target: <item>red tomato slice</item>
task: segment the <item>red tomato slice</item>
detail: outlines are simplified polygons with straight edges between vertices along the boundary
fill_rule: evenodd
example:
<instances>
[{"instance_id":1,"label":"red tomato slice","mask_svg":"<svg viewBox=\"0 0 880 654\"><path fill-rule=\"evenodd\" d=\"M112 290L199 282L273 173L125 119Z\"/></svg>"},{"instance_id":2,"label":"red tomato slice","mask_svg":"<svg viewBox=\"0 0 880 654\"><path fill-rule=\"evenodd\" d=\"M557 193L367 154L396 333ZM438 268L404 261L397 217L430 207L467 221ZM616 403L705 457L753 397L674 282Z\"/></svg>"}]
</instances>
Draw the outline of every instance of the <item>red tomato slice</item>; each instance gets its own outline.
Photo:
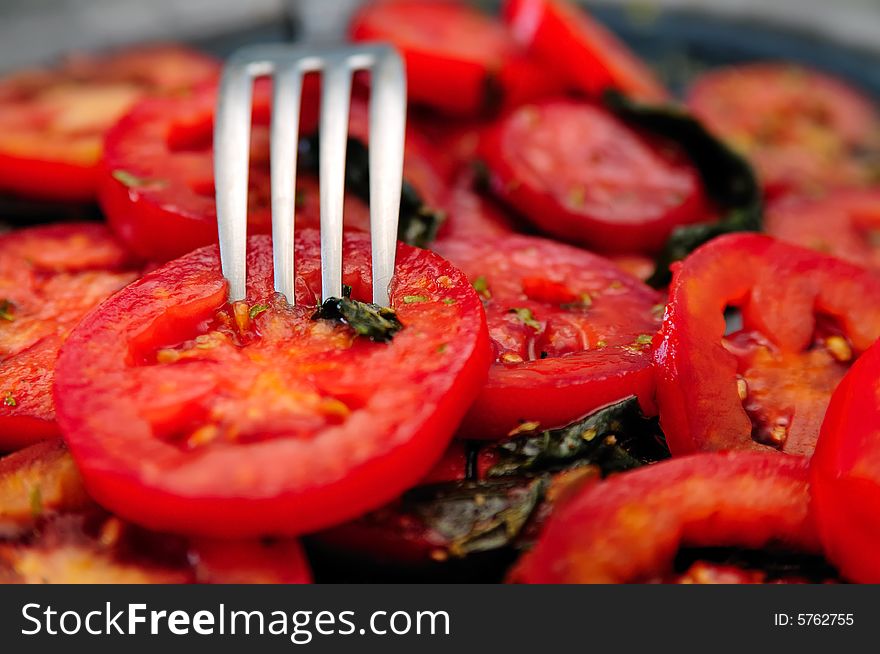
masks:
<instances>
[{"instance_id":1,"label":"red tomato slice","mask_svg":"<svg viewBox=\"0 0 880 654\"><path fill-rule=\"evenodd\" d=\"M166 261L217 240L212 138L216 89L209 88L190 98L151 100L139 104L108 133L99 179L99 201L111 227L128 248L151 260ZM271 229L269 151L269 86L256 84L254 98L254 125L251 137L251 164L249 172L248 220L250 233L268 233ZM430 164L431 148L414 130L408 130L405 174L429 204L439 203L445 192L445 182ZM297 225L317 226L319 218L315 181L307 176L297 182L297 193L306 206L297 215ZM345 206L346 226L363 230L369 223L368 212L359 199L348 197ZM302 132L313 131L316 124L315 105L318 87L307 84L304 90ZM364 138L368 131L367 106L356 100L352 105L350 129L353 135Z\"/></svg>"},{"instance_id":2,"label":"red tomato slice","mask_svg":"<svg viewBox=\"0 0 880 654\"><path fill-rule=\"evenodd\" d=\"M754 162L768 195L774 198L789 192L812 193L822 189L870 183L870 167L859 164L853 155L857 150L880 146L880 122L871 101L843 82L819 72L787 64L757 63L710 72L699 78L689 92L688 103L693 112L711 129Z\"/></svg>"},{"instance_id":3,"label":"red tomato slice","mask_svg":"<svg viewBox=\"0 0 880 654\"><path fill-rule=\"evenodd\" d=\"M581 491L556 507L534 549L522 558L512 574L512 580L527 583L624 583L652 579L667 573L680 546L710 547L729 546L757 549L780 544L802 552L817 553L821 550L809 502L807 461L800 457L786 457L771 453L734 452L696 455L670 460L611 477L604 482L585 485Z\"/></svg>"},{"instance_id":4,"label":"red tomato slice","mask_svg":"<svg viewBox=\"0 0 880 654\"><path fill-rule=\"evenodd\" d=\"M140 99L146 96L176 95L188 92L219 75L219 63L211 57L179 46L139 47L102 55L79 55L62 62L57 68L22 72L0 80L0 190L34 197L78 201L93 200L96 189L96 171L105 132Z\"/></svg>"},{"instance_id":5,"label":"red tomato slice","mask_svg":"<svg viewBox=\"0 0 880 654\"><path fill-rule=\"evenodd\" d=\"M607 112L594 105L567 100L556 100L519 108L507 116L484 139L482 151L491 173L493 190L513 208L519 211L541 230L562 240L587 246L605 252L647 252L659 250L675 226L705 220L706 205L699 174L680 151L668 144L662 145L635 132Z\"/></svg>"},{"instance_id":6,"label":"red tomato slice","mask_svg":"<svg viewBox=\"0 0 880 654\"><path fill-rule=\"evenodd\" d=\"M880 393L880 345L874 345L854 364L833 395L827 411L811 466L811 490L821 537L829 557L847 578L860 583L880 583L880 564L876 552L876 545L880 532L880 409L877 404Z\"/></svg>"},{"instance_id":7,"label":"red tomato slice","mask_svg":"<svg viewBox=\"0 0 880 654\"><path fill-rule=\"evenodd\" d=\"M847 190L834 192L821 199L796 198L772 203L765 216L765 230L771 235L788 242L829 254L876 271L880 270L880 242L877 237L880 233L880 190Z\"/></svg>"},{"instance_id":8,"label":"red tomato slice","mask_svg":"<svg viewBox=\"0 0 880 654\"><path fill-rule=\"evenodd\" d=\"M538 422L543 429L564 426L604 405L634 394L649 408L653 394L653 372L650 360L650 341L659 324L660 295L604 259L582 250L535 237L513 235L505 237L438 242L435 248L463 271L482 297L494 350L494 364L490 369L489 380L465 418L459 434L475 438L501 438L524 423Z\"/></svg>"},{"instance_id":9,"label":"red tomato slice","mask_svg":"<svg viewBox=\"0 0 880 654\"><path fill-rule=\"evenodd\" d=\"M409 99L413 102L426 105L450 115L475 115L500 103L511 105L560 91L560 85L550 70L540 68L522 53L502 24L465 3L452 0L380 0L367 3L356 15L350 28L350 36L357 41L382 41L392 43L403 55L406 61Z\"/></svg>"},{"instance_id":10,"label":"red tomato slice","mask_svg":"<svg viewBox=\"0 0 880 654\"><path fill-rule=\"evenodd\" d=\"M451 186L444 204L446 217L438 232L437 240L453 240L502 236L517 232L517 225L504 209L496 204L492 198L486 197L474 188L474 172L469 170L463 172Z\"/></svg>"},{"instance_id":11,"label":"red tomato slice","mask_svg":"<svg viewBox=\"0 0 880 654\"><path fill-rule=\"evenodd\" d=\"M103 225L83 223L29 228L0 235L0 451L16 449L58 433L51 393L56 358L60 347L69 332L86 313L108 296L139 276L139 269Z\"/></svg>"},{"instance_id":12,"label":"red tomato slice","mask_svg":"<svg viewBox=\"0 0 880 654\"><path fill-rule=\"evenodd\" d=\"M222 584L308 584L312 581L310 568L298 540L264 541L234 541L198 539L190 544L188 559L193 566L197 583Z\"/></svg>"},{"instance_id":13,"label":"red tomato slice","mask_svg":"<svg viewBox=\"0 0 880 654\"><path fill-rule=\"evenodd\" d=\"M391 300L404 327L390 343L374 343L358 337L350 327L312 318L320 286L319 236L313 229L298 229L296 307L291 307L273 291L271 244L268 237L253 237L250 241L248 303L229 308L216 247L200 249L149 274L108 301L72 334L58 361L55 394L60 424L92 496L102 505L141 525L176 532L229 537L301 533L344 521L393 498L422 477L441 454L467 406L484 382L489 353L485 323L477 296L462 273L432 253L400 244ZM344 278L355 298L371 297L369 236L351 231L344 241Z\"/></svg>"},{"instance_id":14,"label":"red tomato slice","mask_svg":"<svg viewBox=\"0 0 880 654\"><path fill-rule=\"evenodd\" d=\"M617 89L634 99L649 102L661 102L669 100L670 96L647 66L622 42L603 26L592 19L586 11L562 0L506 0L503 14L516 40L540 58L550 70L560 70L572 87L594 97L599 97L607 89Z\"/></svg>"},{"instance_id":15,"label":"red tomato slice","mask_svg":"<svg viewBox=\"0 0 880 654\"><path fill-rule=\"evenodd\" d=\"M775 448L787 453L811 455L828 401L851 361L880 335L880 278L851 264L757 234L721 236L700 248L674 270L669 302L661 331L655 339L655 362L657 366L657 398L663 430L673 455L702 450ZM741 307L744 328L725 337L725 307Z\"/></svg>"}]
</instances>

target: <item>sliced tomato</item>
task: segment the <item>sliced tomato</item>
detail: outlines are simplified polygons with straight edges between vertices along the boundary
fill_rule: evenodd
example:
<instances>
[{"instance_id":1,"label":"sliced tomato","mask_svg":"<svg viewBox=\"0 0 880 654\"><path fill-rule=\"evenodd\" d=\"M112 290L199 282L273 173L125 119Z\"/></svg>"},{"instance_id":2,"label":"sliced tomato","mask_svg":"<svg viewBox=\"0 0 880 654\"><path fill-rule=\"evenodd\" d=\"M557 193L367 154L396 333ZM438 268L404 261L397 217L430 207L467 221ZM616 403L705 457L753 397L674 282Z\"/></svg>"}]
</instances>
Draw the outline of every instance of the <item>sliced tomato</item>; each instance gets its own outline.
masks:
<instances>
[{"instance_id":1,"label":"sliced tomato","mask_svg":"<svg viewBox=\"0 0 880 654\"><path fill-rule=\"evenodd\" d=\"M670 96L647 66L622 42L606 28L597 22L583 9L563 0L506 0L503 11L504 17L516 39L542 60L548 69L560 70L572 87L598 99L607 89L617 89L634 99L652 102L668 101Z\"/></svg>"},{"instance_id":2,"label":"sliced tomato","mask_svg":"<svg viewBox=\"0 0 880 654\"><path fill-rule=\"evenodd\" d=\"M368 3L357 13L350 27L351 37L357 41L389 41L401 51L406 61L409 99L413 102L426 105L450 115L476 115L502 102L513 103L522 102L560 89L551 70L539 68L522 53L502 24L465 3L453 0L378 0Z\"/></svg>"},{"instance_id":3,"label":"sliced tomato","mask_svg":"<svg viewBox=\"0 0 880 654\"><path fill-rule=\"evenodd\" d=\"M556 100L521 107L499 122L485 137L481 149L491 174L492 187L496 194L541 230L562 240L587 246L603 252L650 252L660 249L675 226L705 220L707 206L698 172L681 151L666 143L661 144L634 131L606 111L594 105L571 100Z\"/></svg>"},{"instance_id":4,"label":"sliced tomato","mask_svg":"<svg viewBox=\"0 0 880 654\"><path fill-rule=\"evenodd\" d=\"M108 133L99 179L99 201L111 227L128 248L151 260L166 261L217 240L212 138L216 89L208 88L189 98L150 100L139 104ZM248 205L248 222L251 233L268 233L271 229L271 197L269 159L269 123L270 88L258 82L254 94L254 125L251 136ZM431 147L411 128L407 133L406 176L429 204L439 203L446 189L442 176L431 167ZM306 176L296 182L300 203L297 225L316 226L319 221L316 184L313 178ZM346 200L344 217L347 226L361 230L369 224L368 212L361 202L350 195ZM318 85L306 85L303 102L302 132L314 131ZM365 138L368 132L367 106L358 99L352 105L350 129L354 136Z\"/></svg>"},{"instance_id":5,"label":"sliced tomato","mask_svg":"<svg viewBox=\"0 0 880 654\"><path fill-rule=\"evenodd\" d=\"M311 584L311 573L301 546L297 540L290 539L270 541L234 541L198 539L189 544L188 560L193 566L197 583L225 584Z\"/></svg>"},{"instance_id":6,"label":"sliced tomato","mask_svg":"<svg viewBox=\"0 0 880 654\"><path fill-rule=\"evenodd\" d=\"M189 92L200 85L216 78L219 73L219 63L211 57L179 46L138 47L100 55L77 55L66 60L53 69L27 71L0 79L0 190L40 198L80 201L93 200L96 192L96 172L105 132L140 99L146 96L178 95Z\"/></svg>"},{"instance_id":7,"label":"sliced tomato","mask_svg":"<svg viewBox=\"0 0 880 654\"><path fill-rule=\"evenodd\" d=\"M464 271L483 300L495 355L488 381L464 420L459 434L473 438L503 438L524 423L539 423L542 429L563 426L608 403L636 394L650 412L653 392L653 372L650 360L650 341L659 324L660 295L599 256L565 245L534 237L514 235L503 237L438 242L435 246L440 253Z\"/></svg>"},{"instance_id":8,"label":"sliced tomato","mask_svg":"<svg viewBox=\"0 0 880 654\"><path fill-rule=\"evenodd\" d=\"M464 411L484 381L488 359L486 328L478 297L462 273L432 253L400 244L391 301L403 326L390 343L371 342L344 324L313 318L320 289L319 236L314 230L300 229L297 238L296 306L290 306L273 291L271 244L268 237L251 237L247 304L228 305L216 246L198 250L157 270L113 297L78 327L59 356L55 393L60 424L93 498L131 521L157 529L223 537L301 533L348 519L393 498L423 476L441 454ZM369 236L351 231L344 239L344 279L354 298L371 297Z\"/></svg>"},{"instance_id":9,"label":"sliced tomato","mask_svg":"<svg viewBox=\"0 0 880 654\"><path fill-rule=\"evenodd\" d=\"M765 216L765 227L767 232L781 240L819 251L874 270L880 269L880 190L844 190L831 193L820 199L794 198L771 204Z\"/></svg>"},{"instance_id":10,"label":"sliced tomato","mask_svg":"<svg viewBox=\"0 0 880 654\"><path fill-rule=\"evenodd\" d=\"M847 578L860 583L880 583L880 565L876 553L876 544L880 531L880 406L880 345L874 345L854 364L833 395L827 411L811 466L811 489L821 536L829 557Z\"/></svg>"},{"instance_id":11,"label":"sliced tomato","mask_svg":"<svg viewBox=\"0 0 880 654\"><path fill-rule=\"evenodd\" d=\"M772 544L810 553L821 551L809 501L807 461L800 457L784 457L774 453L733 452L695 455L670 460L611 477L603 482L584 486L579 492L559 505L548 521L535 548L521 559L510 578L525 583L626 583L655 578L669 572L678 549L685 546L708 547L732 546L758 549Z\"/></svg>"},{"instance_id":12,"label":"sliced tomato","mask_svg":"<svg viewBox=\"0 0 880 654\"><path fill-rule=\"evenodd\" d=\"M852 361L880 336L880 278L857 265L755 234L723 236L698 249L674 270L669 303L661 330L655 339L655 361L657 365L657 398L663 430L673 455L702 450L774 448L792 454L812 455L828 400ZM730 306L742 309L743 328L725 335L724 311Z\"/></svg>"},{"instance_id":13,"label":"sliced tomato","mask_svg":"<svg viewBox=\"0 0 880 654\"><path fill-rule=\"evenodd\" d=\"M871 168L860 163L856 155L859 151L880 148L880 123L872 102L844 82L820 72L788 64L756 63L709 72L698 79L689 92L688 106L712 130L753 161L763 182L767 196L774 197L789 193L814 193L820 189L867 184L871 179Z\"/></svg>"},{"instance_id":14,"label":"sliced tomato","mask_svg":"<svg viewBox=\"0 0 880 654\"><path fill-rule=\"evenodd\" d=\"M517 232L517 225L510 215L490 197L486 197L474 187L474 172L466 169L450 187L445 203L445 219L438 232L437 240L452 240L501 236Z\"/></svg>"},{"instance_id":15,"label":"sliced tomato","mask_svg":"<svg viewBox=\"0 0 880 654\"><path fill-rule=\"evenodd\" d=\"M614 263L625 272L643 281L648 280L654 272L656 268L656 262L652 259L646 256L636 255L619 255L610 258Z\"/></svg>"},{"instance_id":16,"label":"sliced tomato","mask_svg":"<svg viewBox=\"0 0 880 654\"><path fill-rule=\"evenodd\" d=\"M60 347L69 332L85 314L108 296L138 277L140 266L134 262L103 225L84 223L29 228L0 235L0 451L17 449L41 439L58 435L51 393L56 358Z\"/></svg>"}]
</instances>

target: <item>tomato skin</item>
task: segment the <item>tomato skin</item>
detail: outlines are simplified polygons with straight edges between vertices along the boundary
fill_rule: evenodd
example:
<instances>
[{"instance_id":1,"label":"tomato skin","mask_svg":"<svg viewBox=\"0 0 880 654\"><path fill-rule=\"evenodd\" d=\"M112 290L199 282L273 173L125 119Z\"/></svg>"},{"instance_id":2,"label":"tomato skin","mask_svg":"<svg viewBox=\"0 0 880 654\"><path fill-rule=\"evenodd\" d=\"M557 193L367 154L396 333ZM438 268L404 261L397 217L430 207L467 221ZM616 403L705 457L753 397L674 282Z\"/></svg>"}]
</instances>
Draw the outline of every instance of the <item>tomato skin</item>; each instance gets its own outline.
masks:
<instances>
[{"instance_id":1,"label":"tomato skin","mask_svg":"<svg viewBox=\"0 0 880 654\"><path fill-rule=\"evenodd\" d=\"M880 193L876 190L860 190L850 189L831 192L821 198L790 198L772 203L768 208L765 218L765 226L767 233L781 240L819 251L876 271L880 269L880 250L872 238L874 231L880 227Z\"/></svg>"},{"instance_id":2,"label":"tomato skin","mask_svg":"<svg viewBox=\"0 0 880 654\"><path fill-rule=\"evenodd\" d=\"M232 541L197 539L190 544L189 558L193 563L197 583L222 584L308 584L312 582L312 576L305 555L299 542L291 539L267 543L256 541Z\"/></svg>"},{"instance_id":3,"label":"tomato skin","mask_svg":"<svg viewBox=\"0 0 880 654\"><path fill-rule=\"evenodd\" d=\"M654 340L654 358L657 374L657 397L661 423L673 456L703 450L746 449L768 449L751 438L753 425L740 396L737 381L738 361L734 353L721 345L725 332L724 311L727 306L740 306L747 330L755 330L770 342L767 351L776 356L785 370L787 356L796 360L787 370L787 379L803 383L810 394L803 399L806 413L821 414L831 390L810 387L812 376L800 380L799 370L808 369L809 357L821 355L814 342L818 314L835 319L851 350L850 358L865 350L880 334L880 280L862 268L761 235L743 234L720 237L703 246L675 268L663 325ZM812 425L799 440L778 445L785 452L811 455L819 425Z\"/></svg>"},{"instance_id":4,"label":"tomato skin","mask_svg":"<svg viewBox=\"0 0 880 654\"><path fill-rule=\"evenodd\" d=\"M495 363L490 369L488 381L462 423L458 435L468 438L501 439L523 422L538 421L543 429L564 426L611 402L636 393L648 414L653 412L654 375L648 344L660 321L655 309L661 296L599 256L568 246L531 236L513 235L500 237L436 242L435 249L464 271L481 292L494 348ZM531 312L516 316L515 310Z\"/></svg>"},{"instance_id":5,"label":"tomato skin","mask_svg":"<svg viewBox=\"0 0 880 654\"><path fill-rule=\"evenodd\" d=\"M807 461L800 457L787 457L772 453L732 452L695 455L673 459L614 476L602 482L588 485L559 506L549 520L535 548L522 558L512 574L512 581L527 583L627 583L660 576L670 567L679 546L736 546L754 549L780 544L812 554L822 551L809 501Z\"/></svg>"},{"instance_id":6,"label":"tomato skin","mask_svg":"<svg viewBox=\"0 0 880 654\"><path fill-rule=\"evenodd\" d=\"M4 307L4 318L0 318L0 451L16 450L41 440L59 435L51 393L57 354L67 335L83 315L112 293L138 277L141 266L128 255L103 225L91 223L70 223L24 229L0 235L0 301Z\"/></svg>"},{"instance_id":7,"label":"tomato skin","mask_svg":"<svg viewBox=\"0 0 880 654\"><path fill-rule=\"evenodd\" d=\"M607 89L617 89L634 99L649 102L664 102L670 99L669 95L645 64L606 28L592 19L586 11L563 0L505 0L503 15L517 41L529 49L548 66L561 69L571 87L598 99Z\"/></svg>"},{"instance_id":8,"label":"tomato skin","mask_svg":"<svg viewBox=\"0 0 880 654\"><path fill-rule=\"evenodd\" d=\"M880 410L877 399L880 386L880 345L875 344L854 364L833 395L827 411L811 466L811 490L821 537L829 558L849 580L860 583L880 583L880 565L876 553L877 536L880 532L880 476L878 426L880 422Z\"/></svg>"},{"instance_id":9,"label":"tomato skin","mask_svg":"<svg viewBox=\"0 0 880 654\"><path fill-rule=\"evenodd\" d=\"M813 195L824 189L867 185L871 183L870 167L858 162L856 152L880 148L880 119L871 101L845 82L815 70L792 65L769 62L758 62L709 72L698 78L688 93L687 104L706 126L754 162L768 198L774 199L791 194Z\"/></svg>"},{"instance_id":10,"label":"tomato skin","mask_svg":"<svg viewBox=\"0 0 880 654\"><path fill-rule=\"evenodd\" d=\"M484 135L480 150L490 171L492 189L498 197L548 235L604 253L649 253L659 251L675 226L705 220L707 203L697 171L678 150L664 148L631 129L609 113L597 106L572 100L549 100L520 108L509 114Z\"/></svg>"},{"instance_id":11,"label":"tomato skin","mask_svg":"<svg viewBox=\"0 0 880 654\"><path fill-rule=\"evenodd\" d=\"M29 197L76 202L94 201L104 133L141 97L170 95L186 92L215 79L219 73L219 62L204 54L180 46L156 45L132 48L98 55L79 55L69 58L54 69L26 71L0 79L0 124L3 128L0 138L0 191Z\"/></svg>"},{"instance_id":12,"label":"tomato skin","mask_svg":"<svg viewBox=\"0 0 880 654\"><path fill-rule=\"evenodd\" d=\"M124 290L82 322L60 354L55 392L60 424L91 494L99 503L131 521L159 530L226 538L307 532L346 520L390 500L419 479L441 455L462 414L484 381L489 359L485 321L478 299L461 273L432 253L400 244L392 303L405 327L389 345L356 340L348 328L311 320L320 283L319 240L315 230L297 230L297 307L277 306L272 281L269 237L252 237L249 259L249 304L265 303L270 307L256 319L264 335L246 348L256 359L248 359L230 337L207 350L187 345L226 303L226 284L220 274L217 247L202 248L159 269ZM346 235L344 244L345 280L357 298L370 296L369 236L353 232ZM194 438L204 426L220 438L193 456ZM276 363L304 356L302 373ZM183 357L161 363L170 342ZM256 383L267 387L257 404L251 390ZM129 426L122 436L111 427L122 422ZM259 348L282 348L268 358ZM266 403L267 393L280 394L276 403ZM367 369L378 377L369 384Z\"/></svg>"}]
</instances>

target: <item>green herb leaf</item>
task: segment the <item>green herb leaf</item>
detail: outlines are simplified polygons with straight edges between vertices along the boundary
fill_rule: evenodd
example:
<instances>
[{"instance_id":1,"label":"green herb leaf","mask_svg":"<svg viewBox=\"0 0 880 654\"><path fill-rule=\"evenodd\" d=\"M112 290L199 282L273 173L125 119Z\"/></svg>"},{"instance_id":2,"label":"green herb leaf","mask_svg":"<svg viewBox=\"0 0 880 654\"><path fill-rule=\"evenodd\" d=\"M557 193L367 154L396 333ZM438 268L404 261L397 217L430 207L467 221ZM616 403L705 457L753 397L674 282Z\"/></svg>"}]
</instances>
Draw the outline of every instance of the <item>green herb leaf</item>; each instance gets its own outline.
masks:
<instances>
[{"instance_id":1,"label":"green herb leaf","mask_svg":"<svg viewBox=\"0 0 880 654\"><path fill-rule=\"evenodd\" d=\"M408 304L428 302L429 298L425 296L421 295L407 295L403 297L404 303Z\"/></svg>"},{"instance_id":2,"label":"green herb leaf","mask_svg":"<svg viewBox=\"0 0 880 654\"><path fill-rule=\"evenodd\" d=\"M15 320L14 312L15 306L13 302L7 299L2 299L0 302L0 320L13 321Z\"/></svg>"},{"instance_id":3,"label":"green herb leaf","mask_svg":"<svg viewBox=\"0 0 880 654\"><path fill-rule=\"evenodd\" d=\"M580 421L559 429L522 433L493 447L499 461L488 471L489 477L531 476L561 471L589 464L598 466L606 474L626 470L668 457L669 453L656 419L644 417L636 398L632 396L597 411Z\"/></svg>"},{"instance_id":4,"label":"green herb leaf","mask_svg":"<svg viewBox=\"0 0 880 654\"><path fill-rule=\"evenodd\" d=\"M256 304L251 306L248 312L248 317L252 320L269 309L271 307L266 304Z\"/></svg>"},{"instance_id":5,"label":"green herb leaf","mask_svg":"<svg viewBox=\"0 0 880 654\"><path fill-rule=\"evenodd\" d=\"M511 308L508 313L515 314L519 319L522 322L529 327L537 331L541 331L541 324L535 319L531 310L527 308Z\"/></svg>"},{"instance_id":6,"label":"green herb leaf","mask_svg":"<svg viewBox=\"0 0 880 654\"><path fill-rule=\"evenodd\" d=\"M117 169L111 172L111 176L128 188L161 188L167 186L166 180L141 178L125 170Z\"/></svg>"},{"instance_id":7,"label":"green herb leaf","mask_svg":"<svg viewBox=\"0 0 880 654\"><path fill-rule=\"evenodd\" d=\"M699 246L722 234L743 231L761 231L763 222L763 203L761 187L750 164L707 130L696 118L678 107L650 105L633 101L616 91L608 91L604 97L604 104L615 114L630 124L674 141L685 151L700 173L707 195L725 212L719 221L680 226L674 230L658 258L655 272L647 282L656 287L664 287L671 278L669 266L674 262L682 259Z\"/></svg>"},{"instance_id":8,"label":"green herb leaf","mask_svg":"<svg viewBox=\"0 0 880 654\"><path fill-rule=\"evenodd\" d=\"M491 298L491 293L489 289L488 284L486 277L481 275L474 279L472 283L472 286L477 293L484 298L487 299Z\"/></svg>"},{"instance_id":9,"label":"green herb leaf","mask_svg":"<svg viewBox=\"0 0 880 654\"><path fill-rule=\"evenodd\" d=\"M39 517L43 512L44 508L42 498L41 488L37 486L30 491L29 501L31 513L34 518Z\"/></svg>"},{"instance_id":10,"label":"green herb leaf","mask_svg":"<svg viewBox=\"0 0 880 654\"><path fill-rule=\"evenodd\" d=\"M13 407L17 406L17 402L11 393L7 392L4 398L3 404L9 407Z\"/></svg>"},{"instance_id":11,"label":"green herb leaf","mask_svg":"<svg viewBox=\"0 0 880 654\"><path fill-rule=\"evenodd\" d=\"M408 244L423 248L428 247L435 238L439 229L446 217L444 212L427 205L419 193L405 178L402 183L400 209L398 224L398 239ZM367 146L359 139L349 138L346 157L345 181L346 189L366 203L369 203L369 155ZM315 135L300 141L299 163L304 169L317 173L319 169L319 137Z\"/></svg>"},{"instance_id":12,"label":"green herb leaf","mask_svg":"<svg viewBox=\"0 0 880 654\"><path fill-rule=\"evenodd\" d=\"M403 329L403 325L399 320L393 309L351 299L347 297L341 298L328 298L313 314L312 319L322 319L335 321L349 326L359 335L376 342L390 342L396 333Z\"/></svg>"}]
</instances>

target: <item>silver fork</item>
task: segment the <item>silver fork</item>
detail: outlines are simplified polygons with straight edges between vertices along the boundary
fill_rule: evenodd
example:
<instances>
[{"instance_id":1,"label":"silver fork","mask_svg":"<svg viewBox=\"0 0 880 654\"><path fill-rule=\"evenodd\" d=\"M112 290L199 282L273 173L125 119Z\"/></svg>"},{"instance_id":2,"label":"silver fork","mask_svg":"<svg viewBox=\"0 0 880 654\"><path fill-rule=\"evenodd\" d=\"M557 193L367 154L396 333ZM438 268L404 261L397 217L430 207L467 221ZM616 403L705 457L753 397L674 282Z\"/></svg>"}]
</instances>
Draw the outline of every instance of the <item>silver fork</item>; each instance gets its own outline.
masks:
<instances>
[{"instance_id":1,"label":"silver fork","mask_svg":"<svg viewBox=\"0 0 880 654\"><path fill-rule=\"evenodd\" d=\"M271 205L275 289L294 304L294 250L295 176L297 161L299 121L303 76L313 71L322 73L319 162L322 291L323 299L342 295L342 241L345 168L352 78L354 71L370 70L372 87L369 114L370 221L374 304L389 305L389 286L393 275L402 180L406 111L406 88L404 64L394 48L380 44L322 47L276 44L244 47L234 53L225 66L220 84L214 133L214 166L218 228L222 271L229 283L229 301L244 300L246 292L246 253L248 180L253 81L266 75L274 78L270 132Z\"/></svg>"}]
</instances>

